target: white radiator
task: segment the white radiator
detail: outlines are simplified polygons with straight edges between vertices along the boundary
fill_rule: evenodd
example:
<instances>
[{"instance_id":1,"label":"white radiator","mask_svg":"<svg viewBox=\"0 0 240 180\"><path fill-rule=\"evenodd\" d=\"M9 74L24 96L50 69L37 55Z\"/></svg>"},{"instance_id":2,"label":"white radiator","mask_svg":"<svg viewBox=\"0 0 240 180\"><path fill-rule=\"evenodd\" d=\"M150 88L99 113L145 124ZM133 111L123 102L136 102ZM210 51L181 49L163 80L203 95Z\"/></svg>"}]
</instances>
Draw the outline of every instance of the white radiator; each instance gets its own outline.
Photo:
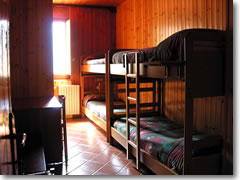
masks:
<instances>
[{"instance_id":1,"label":"white radiator","mask_svg":"<svg viewBox=\"0 0 240 180\"><path fill-rule=\"evenodd\" d=\"M66 99L65 101L66 111L66 115L79 115L80 113L80 86L78 85L59 85L59 95L65 95Z\"/></svg>"}]
</instances>

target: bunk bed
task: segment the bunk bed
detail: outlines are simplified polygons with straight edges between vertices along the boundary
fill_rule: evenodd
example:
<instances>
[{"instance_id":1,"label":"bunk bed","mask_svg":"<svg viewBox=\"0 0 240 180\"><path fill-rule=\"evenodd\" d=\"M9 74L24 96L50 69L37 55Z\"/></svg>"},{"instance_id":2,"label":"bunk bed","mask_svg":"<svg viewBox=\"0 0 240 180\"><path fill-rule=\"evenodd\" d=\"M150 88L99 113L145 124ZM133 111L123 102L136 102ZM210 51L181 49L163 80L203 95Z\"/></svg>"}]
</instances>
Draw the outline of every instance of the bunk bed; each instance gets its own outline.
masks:
<instances>
[{"instance_id":1,"label":"bunk bed","mask_svg":"<svg viewBox=\"0 0 240 180\"><path fill-rule=\"evenodd\" d=\"M128 158L132 155L136 156L136 165L139 170L141 162L157 174L220 174L221 164L221 137L215 136L210 136L193 130L193 99L203 97L220 96L224 94L224 60L225 32L217 30L197 29L188 29L176 33L164 40L156 47L137 50L125 51L118 52L112 51L108 52L106 69L107 89L107 112L109 113L108 134L111 144L113 139L126 148ZM147 79L157 79L159 83L158 87L163 87L163 82L170 79L183 81L185 85L185 117L183 125L174 124L164 116L163 91L159 90L158 101L159 106L158 111L159 116L147 116L143 118L140 109L141 105L140 100L140 89L139 82ZM126 88L126 119L117 119L113 117L112 102L112 83L116 78L116 76L121 76L125 78ZM133 80L136 84L136 97L134 98L129 96L129 82ZM136 113L133 117L129 109L130 101L135 101L136 107ZM157 150L149 150L153 145Z\"/></svg>"},{"instance_id":2,"label":"bunk bed","mask_svg":"<svg viewBox=\"0 0 240 180\"><path fill-rule=\"evenodd\" d=\"M105 59L104 55L99 55L101 56L93 56L81 57L80 64L80 78L81 90L80 105L82 114L84 115L93 122L97 125L103 130L106 131L106 114L105 99L105 95L104 86L101 90L101 82L98 83L98 88L94 89L88 90L84 87L86 77L87 78L101 78L105 80L105 62L101 61ZM99 63L93 60L92 62L93 57L99 59Z\"/></svg>"},{"instance_id":3,"label":"bunk bed","mask_svg":"<svg viewBox=\"0 0 240 180\"><path fill-rule=\"evenodd\" d=\"M106 103L105 88L100 84L104 85L105 81L105 76L106 76L105 69L106 64L105 61L105 55L95 55L97 56L92 56L82 57L81 60L80 74L81 92L81 112L93 122L101 128L102 130L107 131L107 121L106 123L107 116ZM114 98L113 106L114 108L114 114L119 117L122 117L125 113L125 103L119 99L118 98ZM100 78L104 80L100 82L98 82L98 88L89 90L84 88L84 79L91 77L92 77L96 79Z\"/></svg>"},{"instance_id":4,"label":"bunk bed","mask_svg":"<svg viewBox=\"0 0 240 180\"><path fill-rule=\"evenodd\" d=\"M85 89L84 84L84 79L89 77L100 78L105 78L105 84L107 84L106 76L109 74L106 71L109 59L107 54L101 54L103 55L87 56L81 58L80 76L81 88L81 112L102 129L108 133L110 131L107 129L109 121L107 121L109 115L109 111L107 111L106 104L106 97L104 88L99 88L100 84L98 89L93 90L89 90ZM119 118L125 116L126 112L126 105L121 99L117 98L117 94L121 93L125 93L125 89L118 88L112 91L114 99L112 106L112 114L115 118ZM150 88L143 88L140 90L147 92L147 91L151 92L152 91L155 95L155 82L152 81L154 87ZM116 84L124 84L123 79L119 78L110 84L113 86ZM142 106L147 107L152 107L158 105L155 103L143 103ZM119 52L127 50L125 49L119 49L115 50L111 50L111 52ZM109 143L109 135L107 135L107 140ZM129 90L134 92L134 89Z\"/></svg>"}]
</instances>

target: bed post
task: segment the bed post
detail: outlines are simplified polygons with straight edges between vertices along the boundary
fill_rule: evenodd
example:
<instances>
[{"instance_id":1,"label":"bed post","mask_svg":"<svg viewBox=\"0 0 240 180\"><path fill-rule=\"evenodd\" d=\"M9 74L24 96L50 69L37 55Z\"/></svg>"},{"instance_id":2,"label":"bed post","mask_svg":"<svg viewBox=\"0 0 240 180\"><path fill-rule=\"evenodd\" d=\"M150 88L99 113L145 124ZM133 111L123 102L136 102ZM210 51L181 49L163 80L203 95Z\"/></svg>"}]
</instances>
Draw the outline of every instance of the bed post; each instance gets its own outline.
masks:
<instances>
[{"instance_id":1,"label":"bed post","mask_svg":"<svg viewBox=\"0 0 240 180\"><path fill-rule=\"evenodd\" d=\"M82 108L82 104L84 96L84 78L82 72L83 74L82 67L82 63L84 59L81 55L80 60L80 110L81 116L83 119L84 115Z\"/></svg>"},{"instance_id":2,"label":"bed post","mask_svg":"<svg viewBox=\"0 0 240 180\"><path fill-rule=\"evenodd\" d=\"M158 114L159 116L163 114L162 109L162 91L163 93L162 86L162 82L159 78L157 81L158 82L157 85L158 101L157 100L158 106L157 104L158 108Z\"/></svg>"},{"instance_id":3,"label":"bed post","mask_svg":"<svg viewBox=\"0 0 240 180\"><path fill-rule=\"evenodd\" d=\"M191 82L191 64L190 66L191 61L188 61L188 59L192 60L191 59L193 51L192 50L192 40L191 40L188 38L184 38L184 50L185 70L185 111L184 130L184 164L183 173L184 175L188 175L191 174L192 158L192 141L193 121L193 102Z\"/></svg>"},{"instance_id":4,"label":"bed post","mask_svg":"<svg viewBox=\"0 0 240 180\"><path fill-rule=\"evenodd\" d=\"M166 85L165 87L166 81L164 80L160 80L159 83L160 88L161 92L159 92L160 98L161 98L160 100L160 104L161 110L160 108L161 114L161 115L165 116L165 89Z\"/></svg>"},{"instance_id":5,"label":"bed post","mask_svg":"<svg viewBox=\"0 0 240 180\"><path fill-rule=\"evenodd\" d=\"M191 95L191 86L190 88L187 82L186 83L185 100L185 114L184 131L184 174L191 174L191 170L192 154L192 135L193 117L193 99Z\"/></svg>"},{"instance_id":6,"label":"bed post","mask_svg":"<svg viewBox=\"0 0 240 180\"><path fill-rule=\"evenodd\" d=\"M153 106L153 111L156 112L156 106L157 108L156 103L156 80L155 80L151 83L153 83L153 100L152 98Z\"/></svg>"},{"instance_id":7,"label":"bed post","mask_svg":"<svg viewBox=\"0 0 240 180\"><path fill-rule=\"evenodd\" d=\"M111 140L110 142L111 136L111 117L110 108L111 110L110 106L111 102L110 85L111 84L110 81L110 69L109 56L110 52L108 50L107 53L105 55L106 62L105 63L105 70L106 68L105 75L105 88L106 104L106 123L107 127L106 128L107 138L107 142L111 144Z\"/></svg>"}]
</instances>

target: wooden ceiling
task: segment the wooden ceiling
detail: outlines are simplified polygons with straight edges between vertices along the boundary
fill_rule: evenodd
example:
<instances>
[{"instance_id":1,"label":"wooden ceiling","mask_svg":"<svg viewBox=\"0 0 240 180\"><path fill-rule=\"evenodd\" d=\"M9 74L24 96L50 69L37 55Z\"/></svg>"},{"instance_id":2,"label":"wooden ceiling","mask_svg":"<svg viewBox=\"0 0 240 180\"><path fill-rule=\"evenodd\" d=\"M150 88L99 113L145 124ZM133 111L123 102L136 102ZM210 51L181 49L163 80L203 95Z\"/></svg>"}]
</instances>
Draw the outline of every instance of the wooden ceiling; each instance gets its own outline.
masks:
<instances>
[{"instance_id":1,"label":"wooden ceiling","mask_svg":"<svg viewBox=\"0 0 240 180\"><path fill-rule=\"evenodd\" d=\"M126 0L53 0L53 3L56 4L61 4L78 5L82 5L99 6L111 6L115 7L122 3L122 2Z\"/></svg>"}]
</instances>

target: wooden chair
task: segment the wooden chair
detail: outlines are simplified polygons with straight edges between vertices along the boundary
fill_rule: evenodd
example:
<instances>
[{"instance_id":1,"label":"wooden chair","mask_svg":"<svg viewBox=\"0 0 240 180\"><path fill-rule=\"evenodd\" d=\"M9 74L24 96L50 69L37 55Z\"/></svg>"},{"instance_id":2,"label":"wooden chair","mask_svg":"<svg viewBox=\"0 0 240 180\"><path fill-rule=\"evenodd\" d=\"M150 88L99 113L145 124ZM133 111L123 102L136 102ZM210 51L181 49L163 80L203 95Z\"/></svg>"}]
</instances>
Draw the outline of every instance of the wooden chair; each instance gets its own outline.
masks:
<instances>
[{"instance_id":1,"label":"wooden chair","mask_svg":"<svg viewBox=\"0 0 240 180\"><path fill-rule=\"evenodd\" d=\"M65 163L67 168L68 162L68 155L67 140L67 134L66 121L66 117L65 102L65 95L59 95L58 97L60 104L61 102L62 108L61 119L62 131L63 135L62 133L62 138L64 145Z\"/></svg>"}]
</instances>

